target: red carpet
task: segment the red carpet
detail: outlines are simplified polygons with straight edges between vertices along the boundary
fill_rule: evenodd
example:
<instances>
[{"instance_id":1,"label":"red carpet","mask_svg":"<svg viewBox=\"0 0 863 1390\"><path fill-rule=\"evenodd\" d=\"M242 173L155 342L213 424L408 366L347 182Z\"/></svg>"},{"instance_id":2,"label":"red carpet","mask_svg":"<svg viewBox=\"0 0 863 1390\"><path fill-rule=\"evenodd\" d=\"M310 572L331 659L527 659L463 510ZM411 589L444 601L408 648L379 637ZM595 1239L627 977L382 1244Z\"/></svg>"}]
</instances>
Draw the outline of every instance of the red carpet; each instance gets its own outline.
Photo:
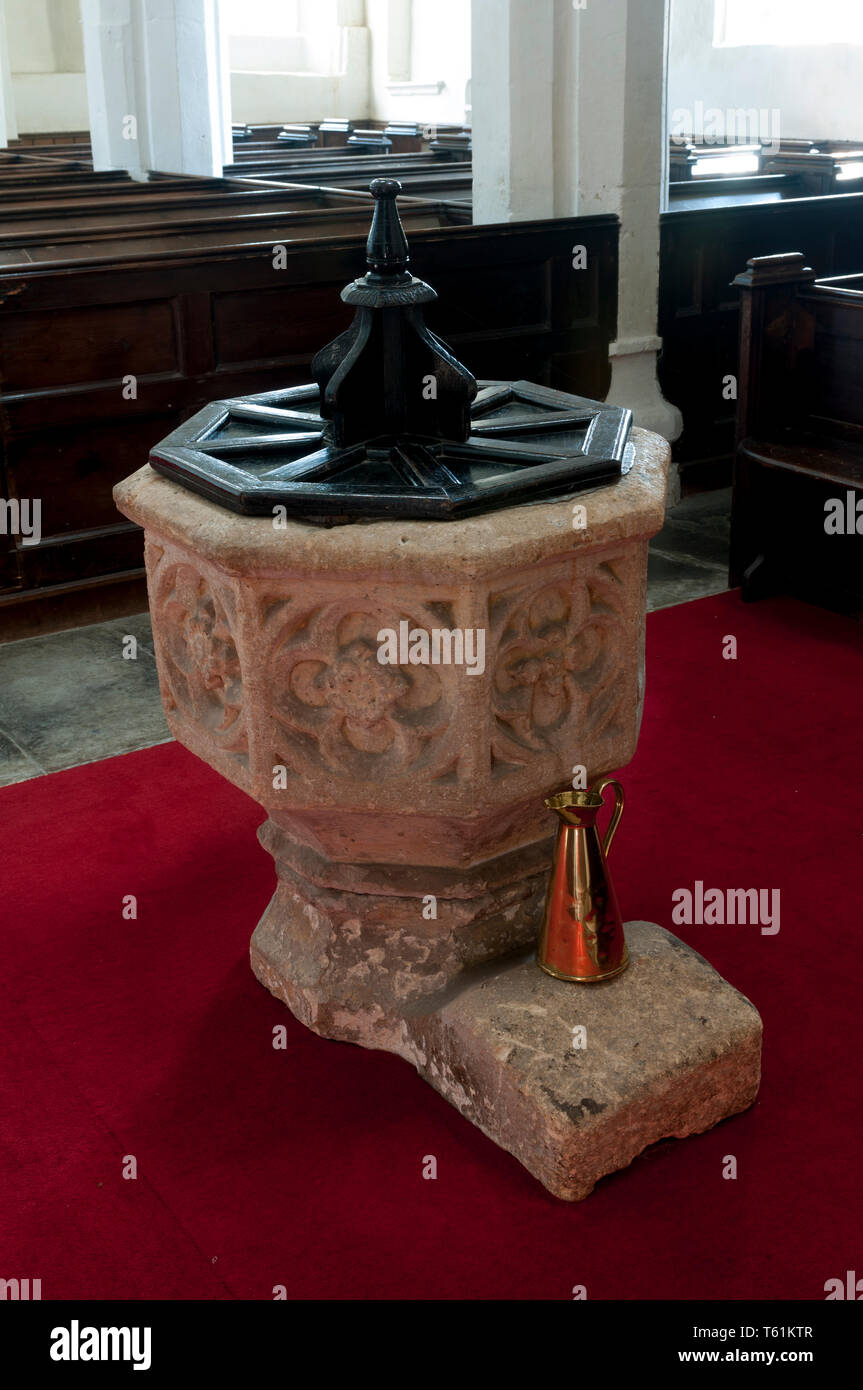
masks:
<instances>
[{"instance_id":1,"label":"red carpet","mask_svg":"<svg viewBox=\"0 0 863 1390\"><path fill-rule=\"evenodd\" d=\"M623 914L671 925L672 891L701 879L706 886L781 888L781 931L768 937L755 926L674 927L759 1007L765 1024L763 1083L757 1106L706 1135L659 1145L574 1207L559 1203L395 1057L320 1040L303 1028L250 976L248 938L274 886L273 864L254 839L260 810L181 748L167 745L0 790L3 929L0 1108L0 1277L41 1278L43 1298L270 1299L277 1284L298 1298L570 1298L573 1285L585 1284L589 1298L824 1299L824 1281L863 1268L860 1214L860 1047L863 856L860 626L787 600L746 607L732 594L656 613L648 621L647 703L638 754L624 776L629 801L612 858ZM437 1155L438 1181L421 1179L422 1158ZM273 1051L272 1028L287 1024L288 1050ZM737 636L738 660L722 660L724 635ZM723 1157L737 1158L738 1179L722 1180ZM138 899L137 921L121 916L127 893ZM126 1155L137 1158L137 1181L121 1176Z\"/></svg>"}]
</instances>

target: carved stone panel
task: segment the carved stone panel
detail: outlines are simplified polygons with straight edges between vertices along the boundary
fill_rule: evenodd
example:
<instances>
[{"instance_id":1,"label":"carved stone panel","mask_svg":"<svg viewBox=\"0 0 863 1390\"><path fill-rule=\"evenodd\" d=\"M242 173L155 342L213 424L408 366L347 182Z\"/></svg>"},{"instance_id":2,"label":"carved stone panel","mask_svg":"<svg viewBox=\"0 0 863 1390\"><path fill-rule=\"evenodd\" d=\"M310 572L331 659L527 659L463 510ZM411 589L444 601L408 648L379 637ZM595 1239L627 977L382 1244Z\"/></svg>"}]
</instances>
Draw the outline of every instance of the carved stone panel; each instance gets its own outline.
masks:
<instances>
[{"instance_id":1,"label":"carved stone panel","mask_svg":"<svg viewBox=\"0 0 863 1390\"><path fill-rule=\"evenodd\" d=\"M542 768L550 779L568 783L573 765L582 764L591 772L604 771L621 760L640 713L641 661L639 610L643 556L630 546L598 557L583 556L562 567L544 568L490 591L488 600L490 645L494 655L491 688L491 774L493 785L509 787L526 770L535 778Z\"/></svg>"},{"instance_id":2,"label":"carved stone panel","mask_svg":"<svg viewBox=\"0 0 863 1390\"><path fill-rule=\"evenodd\" d=\"M149 544L147 550L148 579L155 645L163 704L170 725L179 738L190 733L196 740L210 746L214 754L228 755L241 771L249 768L249 745L243 676L237 644L235 604L231 589L220 586L175 548Z\"/></svg>"},{"instance_id":3,"label":"carved stone panel","mask_svg":"<svg viewBox=\"0 0 863 1390\"><path fill-rule=\"evenodd\" d=\"M409 660L409 641L423 634L430 647L434 632L458 628L460 618L452 603L384 586L355 595L349 585L316 585L276 598L264 594L257 600L260 617L254 645L267 692L266 717L262 719L257 772L262 780L284 767L284 797L276 796L275 804L319 804L323 788L327 799L360 806L377 804L389 786L400 787L405 796L425 785L455 786L464 772L465 752L462 727L468 686L473 683L461 666ZM396 641L392 654L386 652L385 633Z\"/></svg>"}]
</instances>

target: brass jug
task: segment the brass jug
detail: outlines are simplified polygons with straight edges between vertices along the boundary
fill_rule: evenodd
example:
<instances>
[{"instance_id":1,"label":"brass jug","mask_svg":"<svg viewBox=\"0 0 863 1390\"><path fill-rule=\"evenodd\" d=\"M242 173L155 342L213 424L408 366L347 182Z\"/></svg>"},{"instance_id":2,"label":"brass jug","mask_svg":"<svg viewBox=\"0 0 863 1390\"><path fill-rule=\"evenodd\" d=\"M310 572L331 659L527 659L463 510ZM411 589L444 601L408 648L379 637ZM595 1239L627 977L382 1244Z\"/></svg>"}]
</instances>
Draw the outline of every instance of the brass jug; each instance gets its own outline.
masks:
<instances>
[{"instance_id":1,"label":"brass jug","mask_svg":"<svg viewBox=\"0 0 863 1390\"><path fill-rule=\"evenodd\" d=\"M624 793L621 783L608 777L584 791L565 791L545 800L545 806L558 814L560 821L556 840L553 865L539 940L537 963L546 973L565 981L590 982L608 979L622 972L629 962L621 917L612 882L608 874L606 857L623 811ZM614 789L615 807L603 839L595 823L604 800L602 794L609 785Z\"/></svg>"}]
</instances>

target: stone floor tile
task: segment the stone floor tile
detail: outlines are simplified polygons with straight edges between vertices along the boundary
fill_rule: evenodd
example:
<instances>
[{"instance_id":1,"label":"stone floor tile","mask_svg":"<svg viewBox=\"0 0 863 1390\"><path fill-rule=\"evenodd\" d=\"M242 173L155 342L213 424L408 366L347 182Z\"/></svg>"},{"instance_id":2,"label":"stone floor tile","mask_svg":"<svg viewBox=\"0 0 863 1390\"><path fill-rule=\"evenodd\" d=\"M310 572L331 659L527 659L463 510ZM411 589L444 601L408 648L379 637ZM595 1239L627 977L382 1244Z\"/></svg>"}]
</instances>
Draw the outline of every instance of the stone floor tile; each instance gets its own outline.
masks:
<instances>
[{"instance_id":1,"label":"stone floor tile","mask_svg":"<svg viewBox=\"0 0 863 1390\"><path fill-rule=\"evenodd\" d=\"M727 572L724 568L698 563L677 556L664 554L650 549L648 562L647 610L652 611L699 598L723 592L728 588Z\"/></svg>"},{"instance_id":2,"label":"stone floor tile","mask_svg":"<svg viewBox=\"0 0 863 1390\"><path fill-rule=\"evenodd\" d=\"M122 629L130 627L127 619L1 645L0 650L0 729L46 771L53 771L169 740L170 735L162 712L155 661L149 653L141 650L136 661L122 658Z\"/></svg>"},{"instance_id":3,"label":"stone floor tile","mask_svg":"<svg viewBox=\"0 0 863 1390\"><path fill-rule=\"evenodd\" d=\"M45 770L17 746L13 740L0 730L0 786L9 785L41 775Z\"/></svg>"}]
</instances>

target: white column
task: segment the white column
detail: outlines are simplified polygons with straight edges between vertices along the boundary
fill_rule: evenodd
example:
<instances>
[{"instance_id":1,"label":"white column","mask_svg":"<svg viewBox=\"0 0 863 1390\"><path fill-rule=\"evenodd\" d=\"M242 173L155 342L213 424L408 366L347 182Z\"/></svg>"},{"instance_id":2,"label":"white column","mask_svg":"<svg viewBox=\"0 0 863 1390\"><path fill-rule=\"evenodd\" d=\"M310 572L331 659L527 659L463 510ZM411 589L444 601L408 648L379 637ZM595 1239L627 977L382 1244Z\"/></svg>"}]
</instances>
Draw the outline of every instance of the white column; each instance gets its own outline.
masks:
<instances>
[{"instance_id":1,"label":"white column","mask_svg":"<svg viewBox=\"0 0 863 1390\"><path fill-rule=\"evenodd\" d=\"M473 168L473 215L476 223L519 221L554 216L554 174L551 156L553 127L554 0L473 0L471 31L471 76Z\"/></svg>"},{"instance_id":2,"label":"white column","mask_svg":"<svg viewBox=\"0 0 863 1390\"><path fill-rule=\"evenodd\" d=\"M674 440L683 425L679 410L663 398L656 377L656 359L662 340L657 336L659 265L659 215L664 205L667 174L668 140L665 118L668 0L588 0L585 10L574 12L577 29L578 212L615 212L620 219L618 321L617 341L611 345L612 381L607 400L633 409L637 423Z\"/></svg>"},{"instance_id":3,"label":"white column","mask_svg":"<svg viewBox=\"0 0 863 1390\"><path fill-rule=\"evenodd\" d=\"M16 139L18 134L16 120L5 18L5 9L4 0L0 0L0 148L7 146L10 140Z\"/></svg>"},{"instance_id":4,"label":"white column","mask_svg":"<svg viewBox=\"0 0 863 1390\"><path fill-rule=\"evenodd\" d=\"M221 21L218 11L218 0L216 0L217 13L216 18L216 64L218 75L217 109L222 131L223 164L233 163L233 147L231 89L231 66L229 37L226 27Z\"/></svg>"},{"instance_id":5,"label":"white column","mask_svg":"<svg viewBox=\"0 0 863 1390\"><path fill-rule=\"evenodd\" d=\"M659 253L659 219L666 176L665 73L668 0L501 0L473 0L472 67L473 108L474 216L476 223L614 212L620 219L618 337L611 346L612 380L608 400L632 408L637 422L673 440L682 428L679 411L662 397L656 378Z\"/></svg>"},{"instance_id":6,"label":"white column","mask_svg":"<svg viewBox=\"0 0 863 1390\"><path fill-rule=\"evenodd\" d=\"M224 111L229 98L224 78L217 0L81 0L91 131L95 168L126 168L134 178L145 178L147 170L206 176L218 175L231 157L230 143L225 144L231 116Z\"/></svg>"}]
</instances>

